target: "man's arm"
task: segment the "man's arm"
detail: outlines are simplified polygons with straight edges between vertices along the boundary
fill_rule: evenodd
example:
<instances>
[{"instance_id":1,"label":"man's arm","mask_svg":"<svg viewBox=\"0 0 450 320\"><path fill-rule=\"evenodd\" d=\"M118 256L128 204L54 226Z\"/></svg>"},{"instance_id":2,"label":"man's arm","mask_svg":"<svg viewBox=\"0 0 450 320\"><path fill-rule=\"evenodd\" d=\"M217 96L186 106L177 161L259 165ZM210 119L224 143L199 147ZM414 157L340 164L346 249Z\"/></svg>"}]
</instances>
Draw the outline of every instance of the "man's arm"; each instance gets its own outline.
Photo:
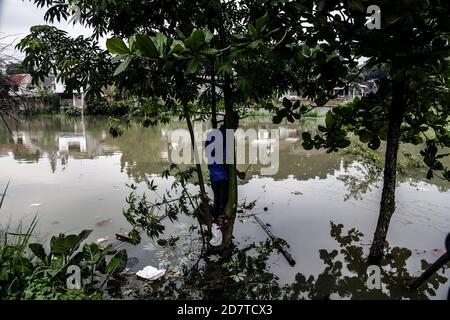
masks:
<instances>
[{"instance_id":1,"label":"man's arm","mask_svg":"<svg viewBox=\"0 0 450 320\"><path fill-rule=\"evenodd\" d=\"M246 177L246 173L242 171L239 171L236 167L236 175L242 180L244 180ZM226 162L224 159L224 164L226 167Z\"/></svg>"}]
</instances>

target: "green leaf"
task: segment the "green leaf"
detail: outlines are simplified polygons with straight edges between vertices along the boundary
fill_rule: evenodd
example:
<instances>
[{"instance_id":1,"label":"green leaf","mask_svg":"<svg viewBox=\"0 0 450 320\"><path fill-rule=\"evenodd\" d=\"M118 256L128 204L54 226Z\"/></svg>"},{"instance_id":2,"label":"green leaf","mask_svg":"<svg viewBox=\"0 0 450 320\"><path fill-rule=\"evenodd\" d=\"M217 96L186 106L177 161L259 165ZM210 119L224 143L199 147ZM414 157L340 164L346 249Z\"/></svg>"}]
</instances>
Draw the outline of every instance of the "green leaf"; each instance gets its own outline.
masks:
<instances>
[{"instance_id":1,"label":"green leaf","mask_svg":"<svg viewBox=\"0 0 450 320\"><path fill-rule=\"evenodd\" d=\"M373 137L370 141L368 145L369 148L373 150L377 150L380 146L381 141L380 140L377 136L375 137Z\"/></svg>"},{"instance_id":2,"label":"green leaf","mask_svg":"<svg viewBox=\"0 0 450 320\"><path fill-rule=\"evenodd\" d=\"M365 12L366 8L365 8L364 4L361 3L361 0L348 0L348 4L349 8L351 11L360 12Z\"/></svg>"},{"instance_id":3,"label":"green leaf","mask_svg":"<svg viewBox=\"0 0 450 320\"><path fill-rule=\"evenodd\" d=\"M248 29L250 36L253 40L257 39L258 35L258 33L255 27L251 24L249 24L248 27Z\"/></svg>"},{"instance_id":4,"label":"green leaf","mask_svg":"<svg viewBox=\"0 0 450 320\"><path fill-rule=\"evenodd\" d=\"M37 243L32 243L28 245L33 254L37 257L42 261L45 262L46 256L45 250L41 244Z\"/></svg>"},{"instance_id":5,"label":"green leaf","mask_svg":"<svg viewBox=\"0 0 450 320\"><path fill-rule=\"evenodd\" d=\"M186 67L185 74L194 74L199 70L200 66L199 62L195 59L191 59L187 64Z\"/></svg>"},{"instance_id":6,"label":"green leaf","mask_svg":"<svg viewBox=\"0 0 450 320\"><path fill-rule=\"evenodd\" d=\"M332 127L334 123L333 114L331 112L327 112L325 119L326 126L327 128L331 128Z\"/></svg>"},{"instance_id":7,"label":"green leaf","mask_svg":"<svg viewBox=\"0 0 450 320\"><path fill-rule=\"evenodd\" d=\"M130 36L128 40L129 48L131 52L134 52L136 48L136 36L134 35L132 36Z\"/></svg>"},{"instance_id":8,"label":"green leaf","mask_svg":"<svg viewBox=\"0 0 450 320\"><path fill-rule=\"evenodd\" d=\"M178 54L182 53L186 49L183 42L179 40L174 40L171 46L170 54ZM155 49L156 51L156 48Z\"/></svg>"},{"instance_id":9,"label":"green leaf","mask_svg":"<svg viewBox=\"0 0 450 320\"><path fill-rule=\"evenodd\" d=\"M116 76L125 71L132 60L132 57L130 56L120 64L115 71L113 75Z\"/></svg>"},{"instance_id":10,"label":"green leaf","mask_svg":"<svg viewBox=\"0 0 450 320\"><path fill-rule=\"evenodd\" d=\"M114 53L112 54L122 55L130 53L130 51L123 40L122 39L117 37L109 38L106 42L106 46L109 52Z\"/></svg>"},{"instance_id":11,"label":"green leaf","mask_svg":"<svg viewBox=\"0 0 450 320\"><path fill-rule=\"evenodd\" d=\"M325 105L328 101L325 97L321 97L316 100L315 99L315 103L318 105L316 106L321 106Z\"/></svg>"},{"instance_id":12,"label":"green leaf","mask_svg":"<svg viewBox=\"0 0 450 320\"><path fill-rule=\"evenodd\" d=\"M284 98L282 103L285 108L287 109L291 109L292 107L292 103L289 99L285 98Z\"/></svg>"},{"instance_id":13,"label":"green leaf","mask_svg":"<svg viewBox=\"0 0 450 320\"><path fill-rule=\"evenodd\" d=\"M201 30L194 29L191 34L191 36L187 39L184 41L186 47L194 51L198 50L201 47L205 44L205 35L203 31Z\"/></svg>"},{"instance_id":14,"label":"green leaf","mask_svg":"<svg viewBox=\"0 0 450 320\"><path fill-rule=\"evenodd\" d=\"M348 147L351 143L349 140L345 139L342 139L337 141L336 146L339 148L344 148Z\"/></svg>"},{"instance_id":15,"label":"green leaf","mask_svg":"<svg viewBox=\"0 0 450 320\"><path fill-rule=\"evenodd\" d=\"M370 132L366 130L362 129L364 130L357 131L359 132L357 133L361 142L363 143L367 143L371 140L372 136Z\"/></svg>"},{"instance_id":16,"label":"green leaf","mask_svg":"<svg viewBox=\"0 0 450 320\"><path fill-rule=\"evenodd\" d=\"M93 230L84 230L78 235L67 235L61 234L57 237L53 236L50 242L51 253L55 255L64 256L68 256L72 254L79 247L80 243L86 239Z\"/></svg>"},{"instance_id":17,"label":"green leaf","mask_svg":"<svg viewBox=\"0 0 450 320\"><path fill-rule=\"evenodd\" d=\"M205 35L205 43L209 44L211 41L213 37L213 35L209 29L205 29L204 31Z\"/></svg>"},{"instance_id":18,"label":"green leaf","mask_svg":"<svg viewBox=\"0 0 450 320\"><path fill-rule=\"evenodd\" d=\"M314 145L312 143L305 141L304 142L303 140L302 145L305 150L309 150L313 149Z\"/></svg>"},{"instance_id":19,"label":"green leaf","mask_svg":"<svg viewBox=\"0 0 450 320\"><path fill-rule=\"evenodd\" d=\"M165 239L158 239L157 242L158 245L162 246L166 246L167 244L167 240Z\"/></svg>"},{"instance_id":20,"label":"green leaf","mask_svg":"<svg viewBox=\"0 0 450 320\"><path fill-rule=\"evenodd\" d=\"M160 55L153 41L149 36L140 34L136 34L136 46L138 50L138 55L149 58L154 59L158 58Z\"/></svg>"},{"instance_id":21,"label":"green leaf","mask_svg":"<svg viewBox=\"0 0 450 320\"><path fill-rule=\"evenodd\" d=\"M115 64L121 61L129 55L127 54L125 55L118 55L111 59L111 61L114 65Z\"/></svg>"},{"instance_id":22,"label":"green leaf","mask_svg":"<svg viewBox=\"0 0 450 320\"><path fill-rule=\"evenodd\" d=\"M302 135L302 139L305 141L311 141L311 134L308 132L303 132Z\"/></svg>"},{"instance_id":23,"label":"green leaf","mask_svg":"<svg viewBox=\"0 0 450 320\"><path fill-rule=\"evenodd\" d=\"M126 250L121 250L115 255L114 256L108 264L106 268L106 272L109 276L110 275L116 274L122 272L125 268L126 267L128 258Z\"/></svg>"},{"instance_id":24,"label":"green leaf","mask_svg":"<svg viewBox=\"0 0 450 320\"><path fill-rule=\"evenodd\" d=\"M90 262L94 262L98 260L100 258L101 254L97 244L93 243L89 243L91 244L85 244L83 247L83 255L84 259Z\"/></svg>"},{"instance_id":25,"label":"green leaf","mask_svg":"<svg viewBox=\"0 0 450 320\"><path fill-rule=\"evenodd\" d=\"M152 40L159 54L159 57L164 57L167 43L167 38L164 34L160 33L158 33L155 37L151 37Z\"/></svg>"},{"instance_id":26,"label":"green leaf","mask_svg":"<svg viewBox=\"0 0 450 320\"><path fill-rule=\"evenodd\" d=\"M432 167L433 170L437 170L439 171L444 170L443 164L439 161L435 161L433 165L433 169Z\"/></svg>"},{"instance_id":27,"label":"green leaf","mask_svg":"<svg viewBox=\"0 0 450 320\"><path fill-rule=\"evenodd\" d=\"M204 54L208 56L213 56L217 55L220 51L218 49L212 48L207 48L209 49L201 50L202 54Z\"/></svg>"},{"instance_id":28,"label":"green leaf","mask_svg":"<svg viewBox=\"0 0 450 320\"><path fill-rule=\"evenodd\" d=\"M258 39L259 40L255 40L249 43L248 48L253 49L255 49L263 43L262 40Z\"/></svg>"},{"instance_id":29,"label":"green leaf","mask_svg":"<svg viewBox=\"0 0 450 320\"><path fill-rule=\"evenodd\" d=\"M275 115L272 120L274 124L280 124L282 121L283 117L279 115Z\"/></svg>"},{"instance_id":30,"label":"green leaf","mask_svg":"<svg viewBox=\"0 0 450 320\"><path fill-rule=\"evenodd\" d=\"M268 24L269 20L269 17L266 13L265 15L261 17L256 20L255 27L258 31L262 31L264 27Z\"/></svg>"}]
</instances>

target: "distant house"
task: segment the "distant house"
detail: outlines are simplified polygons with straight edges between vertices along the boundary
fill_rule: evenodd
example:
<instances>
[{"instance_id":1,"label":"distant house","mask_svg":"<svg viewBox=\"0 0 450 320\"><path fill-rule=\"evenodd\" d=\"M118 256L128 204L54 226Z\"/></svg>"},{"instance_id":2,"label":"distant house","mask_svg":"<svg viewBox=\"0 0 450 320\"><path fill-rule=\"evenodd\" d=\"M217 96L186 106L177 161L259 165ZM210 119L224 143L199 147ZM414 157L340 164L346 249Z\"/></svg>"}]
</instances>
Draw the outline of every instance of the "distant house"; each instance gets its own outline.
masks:
<instances>
[{"instance_id":1,"label":"distant house","mask_svg":"<svg viewBox=\"0 0 450 320\"><path fill-rule=\"evenodd\" d=\"M363 97L369 94L372 90L366 84L353 83L346 87L337 87L330 93L336 97L329 103L333 106L338 103L344 101L351 100L357 97ZM315 104L307 96L300 92L288 92L279 99L281 100L286 98L292 101L301 101L307 104Z\"/></svg>"},{"instance_id":2,"label":"distant house","mask_svg":"<svg viewBox=\"0 0 450 320\"><path fill-rule=\"evenodd\" d=\"M355 83L344 88L340 88L338 87L333 89L333 95L335 95L337 99L346 100L351 100L357 97L363 97L369 94L370 90L368 86L363 84Z\"/></svg>"},{"instance_id":3,"label":"distant house","mask_svg":"<svg viewBox=\"0 0 450 320\"><path fill-rule=\"evenodd\" d=\"M34 86L32 84L32 76L29 74L13 74L8 77L8 79L11 84L10 90L12 95L24 96L33 95Z\"/></svg>"}]
</instances>

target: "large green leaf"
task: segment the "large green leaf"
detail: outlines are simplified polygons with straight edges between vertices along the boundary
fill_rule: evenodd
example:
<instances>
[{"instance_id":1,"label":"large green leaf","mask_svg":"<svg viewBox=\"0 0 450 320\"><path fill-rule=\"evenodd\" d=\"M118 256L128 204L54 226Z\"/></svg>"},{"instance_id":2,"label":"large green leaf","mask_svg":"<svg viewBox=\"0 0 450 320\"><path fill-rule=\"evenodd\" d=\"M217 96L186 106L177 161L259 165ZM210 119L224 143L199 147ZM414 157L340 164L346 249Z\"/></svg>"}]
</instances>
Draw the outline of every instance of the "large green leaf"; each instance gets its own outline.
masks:
<instances>
[{"instance_id":1,"label":"large green leaf","mask_svg":"<svg viewBox=\"0 0 450 320\"><path fill-rule=\"evenodd\" d=\"M93 262L97 261L101 256L101 253L99 249L97 244L93 243L89 243L91 244L85 244L83 247L83 257L86 261Z\"/></svg>"},{"instance_id":2,"label":"large green leaf","mask_svg":"<svg viewBox=\"0 0 450 320\"><path fill-rule=\"evenodd\" d=\"M130 53L130 51L123 40L122 39L117 37L109 38L106 42L106 46L109 52L114 53L112 54L122 55Z\"/></svg>"},{"instance_id":3,"label":"large green leaf","mask_svg":"<svg viewBox=\"0 0 450 320\"><path fill-rule=\"evenodd\" d=\"M121 250L115 255L114 256L108 264L106 268L106 272L109 276L110 275L116 274L122 272L125 268L127 264L128 257L126 251L127 250Z\"/></svg>"},{"instance_id":4,"label":"large green leaf","mask_svg":"<svg viewBox=\"0 0 450 320\"><path fill-rule=\"evenodd\" d=\"M57 237L53 236L50 242L51 252L53 255L62 256L69 256L79 247L80 243L86 239L93 230L84 230L78 235L67 235L61 234Z\"/></svg>"},{"instance_id":5,"label":"large green leaf","mask_svg":"<svg viewBox=\"0 0 450 320\"><path fill-rule=\"evenodd\" d=\"M262 31L268 23L269 21L269 17L266 13L265 15L261 17L256 20L255 26L258 31Z\"/></svg>"},{"instance_id":6,"label":"large green leaf","mask_svg":"<svg viewBox=\"0 0 450 320\"><path fill-rule=\"evenodd\" d=\"M159 57L159 52L151 38L147 35L137 34L136 37L136 46L138 50L138 55L153 59L155 59Z\"/></svg>"},{"instance_id":7,"label":"large green leaf","mask_svg":"<svg viewBox=\"0 0 450 320\"><path fill-rule=\"evenodd\" d=\"M113 75L116 76L125 71L132 60L132 56L130 56L120 64L115 71Z\"/></svg>"},{"instance_id":8,"label":"large green leaf","mask_svg":"<svg viewBox=\"0 0 450 320\"><path fill-rule=\"evenodd\" d=\"M167 43L167 38L164 34L160 33L155 36L156 37L151 37L152 40L159 54L159 57L163 58L165 54L165 51Z\"/></svg>"},{"instance_id":9,"label":"large green leaf","mask_svg":"<svg viewBox=\"0 0 450 320\"><path fill-rule=\"evenodd\" d=\"M201 66L199 62L194 58L189 61L186 66L185 74L194 74L198 71Z\"/></svg>"},{"instance_id":10,"label":"large green leaf","mask_svg":"<svg viewBox=\"0 0 450 320\"><path fill-rule=\"evenodd\" d=\"M185 40L185 46L190 49L194 51L197 50L202 47L205 43L205 35L203 31L201 30L193 30L190 37L189 38Z\"/></svg>"},{"instance_id":11,"label":"large green leaf","mask_svg":"<svg viewBox=\"0 0 450 320\"><path fill-rule=\"evenodd\" d=\"M182 53L186 49L183 42L179 40L174 40L171 46L170 54L178 54Z\"/></svg>"},{"instance_id":12,"label":"large green leaf","mask_svg":"<svg viewBox=\"0 0 450 320\"><path fill-rule=\"evenodd\" d=\"M213 35L210 30L206 29L204 30L205 38L205 43L210 43L211 39L212 41Z\"/></svg>"},{"instance_id":13,"label":"large green leaf","mask_svg":"<svg viewBox=\"0 0 450 320\"><path fill-rule=\"evenodd\" d=\"M45 250L41 244L37 243L32 243L28 245L33 254L37 257L42 261L45 262L46 257L46 253Z\"/></svg>"}]
</instances>

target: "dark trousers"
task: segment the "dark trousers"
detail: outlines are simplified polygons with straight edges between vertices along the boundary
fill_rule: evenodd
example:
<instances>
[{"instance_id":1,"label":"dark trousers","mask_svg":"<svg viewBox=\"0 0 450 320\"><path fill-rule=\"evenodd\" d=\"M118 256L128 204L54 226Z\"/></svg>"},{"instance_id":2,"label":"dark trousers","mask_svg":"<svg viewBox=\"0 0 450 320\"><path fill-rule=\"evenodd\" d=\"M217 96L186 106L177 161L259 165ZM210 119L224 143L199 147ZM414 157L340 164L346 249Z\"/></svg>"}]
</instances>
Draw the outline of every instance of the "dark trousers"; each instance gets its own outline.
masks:
<instances>
[{"instance_id":1,"label":"dark trousers","mask_svg":"<svg viewBox=\"0 0 450 320\"><path fill-rule=\"evenodd\" d=\"M211 184L212 189L214 194L214 201L212 209L212 212L211 212L214 217L218 217L219 215L223 214L228 200L228 180L223 180L223 181L212 183Z\"/></svg>"}]
</instances>

